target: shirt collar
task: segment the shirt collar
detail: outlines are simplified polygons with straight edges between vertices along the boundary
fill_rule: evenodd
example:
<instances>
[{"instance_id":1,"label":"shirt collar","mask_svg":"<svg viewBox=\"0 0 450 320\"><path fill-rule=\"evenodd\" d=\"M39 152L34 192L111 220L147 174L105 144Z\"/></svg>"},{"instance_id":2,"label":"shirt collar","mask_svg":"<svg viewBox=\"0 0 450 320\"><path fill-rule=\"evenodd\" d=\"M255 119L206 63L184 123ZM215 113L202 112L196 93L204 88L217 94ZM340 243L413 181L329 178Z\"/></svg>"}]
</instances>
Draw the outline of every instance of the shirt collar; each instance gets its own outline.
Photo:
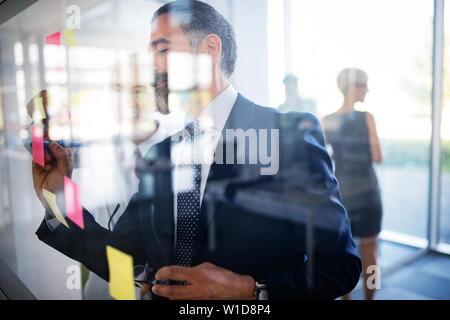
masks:
<instances>
[{"instance_id":1,"label":"shirt collar","mask_svg":"<svg viewBox=\"0 0 450 320\"><path fill-rule=\"evenodd\" d=\"M231 84L223 91L212 101L206 106L198 118L202 127L206 130L212 129L217 130L221 132L237 99L238 93Z\"/></svg>"},{"instance_id":2,"label":"shirt collar","mask_svg":"<svg viewBox=\"0 0 450 320\"><path fill-rule=\"evenodd\" d=\"M223 90L220 94L207 105L204 108L201 113L196 120L200 122L201 126L204 131L213 130L217 130L221 132L236 101L238 94L234 87L230 84L227 88ZM185 126L194 120L193 118L186 114L185 119Z\"/></svg>"},{"instance_id":3,"label":"shirt collar","mask_svg":"<svg viewBox=\"0 0 450 320\"><path fill-rule=\"evenodd\" d=\"M221 132L237 99L238 94L234 87L231 84L205 107L199 116L198 119L205 130L217 130ZM161 115L156 112L155 118L158 123L158 129L150 138L138 145L139 150L144 157L149 149L154 145L162 141L177 131L181 130L184 128L179 128L179 116ZM186 114L183 127L194 120ZM178 125L170 125L176 122Z\"/></svg>"}]
</instances>

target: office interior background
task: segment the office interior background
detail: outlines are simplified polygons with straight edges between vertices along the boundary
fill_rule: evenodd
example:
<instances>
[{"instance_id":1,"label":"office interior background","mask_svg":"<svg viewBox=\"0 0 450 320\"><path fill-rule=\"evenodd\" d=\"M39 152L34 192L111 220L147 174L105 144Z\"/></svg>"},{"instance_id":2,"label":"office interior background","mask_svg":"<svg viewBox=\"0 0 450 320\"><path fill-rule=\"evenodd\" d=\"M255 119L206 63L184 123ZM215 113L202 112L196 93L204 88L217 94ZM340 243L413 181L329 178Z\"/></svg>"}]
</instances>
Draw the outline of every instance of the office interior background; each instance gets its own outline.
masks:
<instances>
[{"instance_id":1,"label":"office interior background","mask_svg":"<svg viewBox=\"0 0 450 320\"><path fill-rule=\"evenodd\" d=\"M238 60L232 83L239 92L261 105L276 108L285 101L283 79L288 73L297 76L299 96L315 101L319 118L337 110L342 102L342 96L336 84L336 75L345 67L359 67L369 74L369 91L366 101L357 108L371 112L375 117L385 160L376 168L382 192L383 220L378 260L381 268L381 287L376 294L376 299L450 299L450 130L450 4L444 0L338 0L208 0L211 4L230 21L234 28L238 47ZM18 2L7 0L0 3L0 192L0 271L0 295L12 298L63 299L89 299L80 287L67 285L72 266L80 265L37 240L35 232L42 220L43 211L33 189L31 170L31 157L23 147L24 130L29 122L26 105L35 94L45 88L59 97L83 126L83 134L90 139L99 140L112 136L115 129L108 121L97 121L110 116L109 108L112 71L120 60L131 52L141 52L144 62L150 31L150 19L154 11L165 1L149 0L46 0ZM81 25L76 31L76 46L46 44L46 36L66 28L67 9L72 4L80 8ZM82 191L82 200L94 208L99 197L96 192ZM363 298L361 282L353 292L353 299ZM106 189L114 180L105 173L102 177ZM80 179L90 180L89 175L80 168Z\"/></svg>"}]
</instances>

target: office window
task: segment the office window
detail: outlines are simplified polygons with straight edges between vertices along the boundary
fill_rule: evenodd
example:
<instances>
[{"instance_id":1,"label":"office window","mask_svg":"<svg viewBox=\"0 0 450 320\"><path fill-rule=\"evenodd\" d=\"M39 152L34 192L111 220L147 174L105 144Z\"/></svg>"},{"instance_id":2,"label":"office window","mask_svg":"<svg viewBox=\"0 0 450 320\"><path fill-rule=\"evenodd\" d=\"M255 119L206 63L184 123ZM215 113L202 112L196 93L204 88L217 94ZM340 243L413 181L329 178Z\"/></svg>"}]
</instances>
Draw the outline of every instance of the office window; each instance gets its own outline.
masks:
<instances>
[{"instance_id":1,"label":"office window","mask_svg":"<svg viewBox=\"0 0 450 320\"><path fill-rule=\"evenodd\" d=\"M442 152L441 165L441 192L440 215L440 242L448 246L450 243L450 164L450 126L448 125L450 122L450 45L450 8L447 2L446 5L444 15L444 38L443 85L443 99L441 123L441 148Z\"/></svg>"},{"instance_id":2,"label":"office window","mask_svg":"<svg viewBox=\"0 0 450 320\"><path fill-rule=\"evenodd\" d=\"M368 111L374 115L384 155L384 162L376 168L382 194L383 208L383 233L387 236L407 235L409 240L422 246L426 246L429 172L429 157L431 130L431 111L433 2L389 1L321 1L292 1L291 19L292 23L292 71L298 78L300 96L316 101L319 118L332 113L342 105L343 98L337 87L337 74L346 67L359 67L368 73L368 92L365 102L356 106L358 110ZM406 5L410 14L403 15Z\"/></svg>"}]
</instances>

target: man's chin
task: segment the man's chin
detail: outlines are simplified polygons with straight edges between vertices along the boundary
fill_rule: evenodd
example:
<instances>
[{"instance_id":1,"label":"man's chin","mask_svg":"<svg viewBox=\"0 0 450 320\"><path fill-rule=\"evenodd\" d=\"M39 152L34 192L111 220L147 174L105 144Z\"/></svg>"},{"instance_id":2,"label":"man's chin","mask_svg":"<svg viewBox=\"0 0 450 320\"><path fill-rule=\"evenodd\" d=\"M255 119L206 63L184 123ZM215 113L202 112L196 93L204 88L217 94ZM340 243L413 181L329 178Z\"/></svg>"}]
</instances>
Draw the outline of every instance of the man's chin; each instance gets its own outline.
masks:
<instances>
[{"instance_id":1,"label":"man's chin","mask_svg":"<svg viewBox=\"0 0 450 320\"><path fill-rule=\"evenodd\" d=\"M166 98L157 98L156 103L157 108L160 113L165 115L169 114L168 101L168 99Z\"/></svg>"},{"instance_id":2,"label":"man's chin","mask_svg":"<svg viewBox=\"0 0 450 320\"><path fill-rule=\"evenodd\" d=\"M167 86L163 87L156 88L155 97L156 104L158 111L162 114L169 114L168 101L168 96L169 94Z\"/></svg>"}]
</instances>

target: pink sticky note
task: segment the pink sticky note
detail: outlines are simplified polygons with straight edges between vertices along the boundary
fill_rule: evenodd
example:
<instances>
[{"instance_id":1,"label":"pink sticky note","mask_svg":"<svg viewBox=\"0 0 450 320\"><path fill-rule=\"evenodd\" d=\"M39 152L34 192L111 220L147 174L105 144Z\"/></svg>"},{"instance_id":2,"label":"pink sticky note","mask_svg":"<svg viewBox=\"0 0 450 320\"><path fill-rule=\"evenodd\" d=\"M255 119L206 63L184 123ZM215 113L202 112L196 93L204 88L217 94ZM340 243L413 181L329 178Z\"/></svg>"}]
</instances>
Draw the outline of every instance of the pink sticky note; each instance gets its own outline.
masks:
<instances>
[{"instance_id":1,"label":"pink sticky note","mask_svg":"<svg viewBox=\"0 0 450 320\"><path fill-rule=\"evenodd\" d=\"M64 188L66 211L66 217L70 219L82 229L84 229L84 224L83 215L80 196L80 190L79 185L74 182L68 177L64 176Z\"/></svg>"},{"instance_id":2,"label":"pink sticky note","mask_svg":"<svg viewBox=\"0 0 450 320\"><path fill-rule=\"evenodd\" d=\"M43 128L41 127L33 126L31 127L32 141L32 149L33 161L37 163L42 166L45 166L44 155L44 147Z\"/></svg>"},{"instance_id":3,"label":"pink sticky note","mask_svg":"<svg viewBox=\"0 0 450 320\"><path fill-rule=\"evenodd\" d=\"M50 35L46 37L46 44L57 45L61 45L61 32L57 32L55 33Z\"/></svg>"}]
</instances>

